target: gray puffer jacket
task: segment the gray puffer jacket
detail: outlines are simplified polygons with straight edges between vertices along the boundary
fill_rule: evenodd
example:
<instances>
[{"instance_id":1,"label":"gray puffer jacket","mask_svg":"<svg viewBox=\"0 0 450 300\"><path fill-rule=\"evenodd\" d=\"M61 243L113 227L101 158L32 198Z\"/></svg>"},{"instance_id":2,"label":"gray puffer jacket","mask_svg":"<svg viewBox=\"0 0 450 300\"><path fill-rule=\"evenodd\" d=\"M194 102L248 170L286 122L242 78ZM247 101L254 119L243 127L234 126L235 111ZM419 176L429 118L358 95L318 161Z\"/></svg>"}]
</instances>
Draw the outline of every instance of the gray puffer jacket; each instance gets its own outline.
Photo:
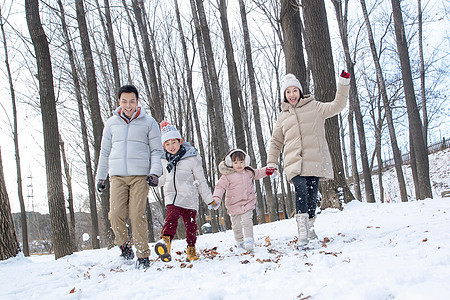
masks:
<instances>
[{"instance_id":1,"label":"gray puffer jacket","mask_svg":"<svg viewBox=\"0 0 450 300\"><path fill-rule=\"evenodd\" d=\"M161 156L163 152L161 141L161 135L159 127L154 118L146 114L145 110L140 106L138 106L136 112L129 121L123 114L120 107L116 109L106 123L103 132L99 162L97 170L97 180L102 180L106 179L107 175L114 176L131 176L155 174L159 176L162 172Z\"/></svg>"},{"instance_id":2,"label":"gray puffer jacket","mask_svg":"<svg viewBox=\"0 0 450 300\"><path fill-rule=\"evenodd\" d=\"M165 198L165 205L176 205L176 206L188 209L198 210L199 206L198 196L200 195L205 204L210 204L213 200L212 194L204 175L201 158L198 154L198 151L187 142L183 142L183 145L186 149L186 153L170 172L166 169L168 162L164 155L162 159L163 169L163 174L159 179L158 186L163 186Z\"/></svg>"}]
</instances>

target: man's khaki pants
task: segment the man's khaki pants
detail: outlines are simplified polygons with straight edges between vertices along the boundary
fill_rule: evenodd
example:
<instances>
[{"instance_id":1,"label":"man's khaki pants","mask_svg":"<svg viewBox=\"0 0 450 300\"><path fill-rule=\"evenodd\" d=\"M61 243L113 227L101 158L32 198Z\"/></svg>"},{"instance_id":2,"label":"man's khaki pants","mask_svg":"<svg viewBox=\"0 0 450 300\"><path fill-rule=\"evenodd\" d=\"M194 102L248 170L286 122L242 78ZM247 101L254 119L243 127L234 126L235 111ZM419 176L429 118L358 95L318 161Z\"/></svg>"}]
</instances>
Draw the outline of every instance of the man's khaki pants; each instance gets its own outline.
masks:
<instances>
[{"instance_id":1,"label":"man's khaki pants","mask_svg":"<svg viewBox=\"0 0 450 300\"><path fill-rule=\"evenodd\" d=\"M148 244L148 226L146 214L146 203L149 190L146 180L146 176L112 176L110 188L110 207L109 218L112 229L115 235L115 244L119 246L125 244L129 244L128 232L126 224L127 214L129 214L132 230L133 242L137 250L136 254L138 258L150 257L150 252Z\"/></svg>"}]
</instances>

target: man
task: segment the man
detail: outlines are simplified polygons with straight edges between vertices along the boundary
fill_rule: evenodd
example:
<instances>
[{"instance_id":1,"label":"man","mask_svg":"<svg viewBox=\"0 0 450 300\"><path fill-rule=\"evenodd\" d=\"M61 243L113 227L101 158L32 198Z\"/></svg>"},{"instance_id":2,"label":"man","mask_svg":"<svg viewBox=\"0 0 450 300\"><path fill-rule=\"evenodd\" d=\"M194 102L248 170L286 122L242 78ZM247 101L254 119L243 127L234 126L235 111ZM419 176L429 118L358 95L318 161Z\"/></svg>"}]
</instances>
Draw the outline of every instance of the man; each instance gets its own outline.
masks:
<instances>
[{"instance_id":1,"label":"man","mask_svg":"<svg viewBox=\"0 0 450 300\"><path fill-rule=\"evenodd\" d=\"M148 267L150 251L148 245L148 236L146 212L146 203L149 190L148 185L155 187L158 183L158 178L162 173L161 157L163 152L161 142L161 136L158 124L152 116L146 114L144 109L139 104L138 90L132 85L124 85L118 91L118 107L107 121L103 133L99 162L97 172L97 189L100 194L105 187L104 182L109 174L111 178L110 191L110 207L109 218L115 237L115 244L119 246L122 252L121 256L127 260L132 260L134 255L128 235L126 220L128 214L131 221L133 240L136 250L138 267Z\"/></svg>"}]
</instances>

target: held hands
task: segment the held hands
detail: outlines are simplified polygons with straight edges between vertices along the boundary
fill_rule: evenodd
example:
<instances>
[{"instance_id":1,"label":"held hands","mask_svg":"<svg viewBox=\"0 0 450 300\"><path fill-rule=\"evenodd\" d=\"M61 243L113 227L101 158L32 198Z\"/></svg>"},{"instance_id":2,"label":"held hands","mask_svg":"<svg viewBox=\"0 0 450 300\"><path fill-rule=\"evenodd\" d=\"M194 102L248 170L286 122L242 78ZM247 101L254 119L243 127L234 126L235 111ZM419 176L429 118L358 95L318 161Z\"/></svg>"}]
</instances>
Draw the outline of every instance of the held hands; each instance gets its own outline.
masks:
<instances>
[{"instance_id":1,"label":"held hands","mask_svg":"<svg viewBox=\"0 0 450 300\"><path fill-rule=\"evenodd\" d=\"M351 75L343 70L342 71L339 78L339 83L342 85L347 85L349 84Z\"/></svg>"},{"instance_id":2,"label":"held hands","mask_svg":"<svg viewBox=\"0 0 450 300\"><path fill-rule=\"evenodd\" d=\"M149 174L146 179L147 182L150 187L156 187L158 184L158 176L154 174Z\"/></svg>"},{"instance_id":3,"label":"held hands","mask_svg":"<svg viewBox=\"0 0 450 300\"><path fill-rule=\"evenodd\" d=\"M265 171L266 171L266 175L272 177L270 178L274 178L277 175L279 174L277 168L276 164L270 163L266 166Z\"/></svg>"},{"instance_id":4,"label":"held hands","mask_svg":"<svg viewBox=\"0 0 450 300\"><path fill-rule=\"evenodd\" d=\"M217 210L219 208L220 204L221 203L217 203L213 200L209 205L208 203L208 209L213 210L211 209Z\"/></svg>"},{"instance_id":5,"label":"held hands","mask_svg":"<svg viewBox=\"0 0 450 300\"><path fill-rule=\"evenodd\" d=\"M99 194L103 194L102 193L105 188L104 180L98 180L97 183L97 191Z\"/></svg>"}]
</instances>

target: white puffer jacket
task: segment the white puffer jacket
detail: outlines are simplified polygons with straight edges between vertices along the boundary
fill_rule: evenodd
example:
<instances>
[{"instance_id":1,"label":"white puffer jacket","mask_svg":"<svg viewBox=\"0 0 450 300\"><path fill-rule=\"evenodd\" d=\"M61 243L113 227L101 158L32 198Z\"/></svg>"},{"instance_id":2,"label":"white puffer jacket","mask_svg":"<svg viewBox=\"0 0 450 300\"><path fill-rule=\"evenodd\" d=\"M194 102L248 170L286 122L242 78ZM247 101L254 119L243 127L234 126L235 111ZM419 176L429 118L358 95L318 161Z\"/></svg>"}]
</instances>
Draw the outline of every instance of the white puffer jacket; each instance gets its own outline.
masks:
<instances>
[{"instance_id":1,"label":"white puffer jacket","mask_svg":"<svg viewBox=\"0 0 450 300\"><path fill-rule=\"evenodd\" d=\"M183 142L183 145L186 149L186 153L169 173L166 168L168 162L164 157L162 158L163 170L163 174L159 179L158 186L163 186L165 198L165 205L175 205L182 208L198 210L199 206L198 196L200 195L205 204L210 204L213 200L212 194L203 172L201 157L198 155L198 151L187 142Z\"/></svg>"},{"instance_id":2,"label":"white puffer jacket","mask_svg":"<svg viewBox=\"0 0 450 300\"><path fill-rule=\"evenodd\" d=\"M144 109L139 105L137 110L129 122L124 116L118 115L121 111L120 107L116 109L106 123L103 132L99 162L97 170L97 180L102 180L106 179L107 175L114 176L131 176L155 174L159 176L162 172L161 156L163 152L161 141L161 135L159 126L153 117L147 115Z\"/></svg>"}]
</instances>

